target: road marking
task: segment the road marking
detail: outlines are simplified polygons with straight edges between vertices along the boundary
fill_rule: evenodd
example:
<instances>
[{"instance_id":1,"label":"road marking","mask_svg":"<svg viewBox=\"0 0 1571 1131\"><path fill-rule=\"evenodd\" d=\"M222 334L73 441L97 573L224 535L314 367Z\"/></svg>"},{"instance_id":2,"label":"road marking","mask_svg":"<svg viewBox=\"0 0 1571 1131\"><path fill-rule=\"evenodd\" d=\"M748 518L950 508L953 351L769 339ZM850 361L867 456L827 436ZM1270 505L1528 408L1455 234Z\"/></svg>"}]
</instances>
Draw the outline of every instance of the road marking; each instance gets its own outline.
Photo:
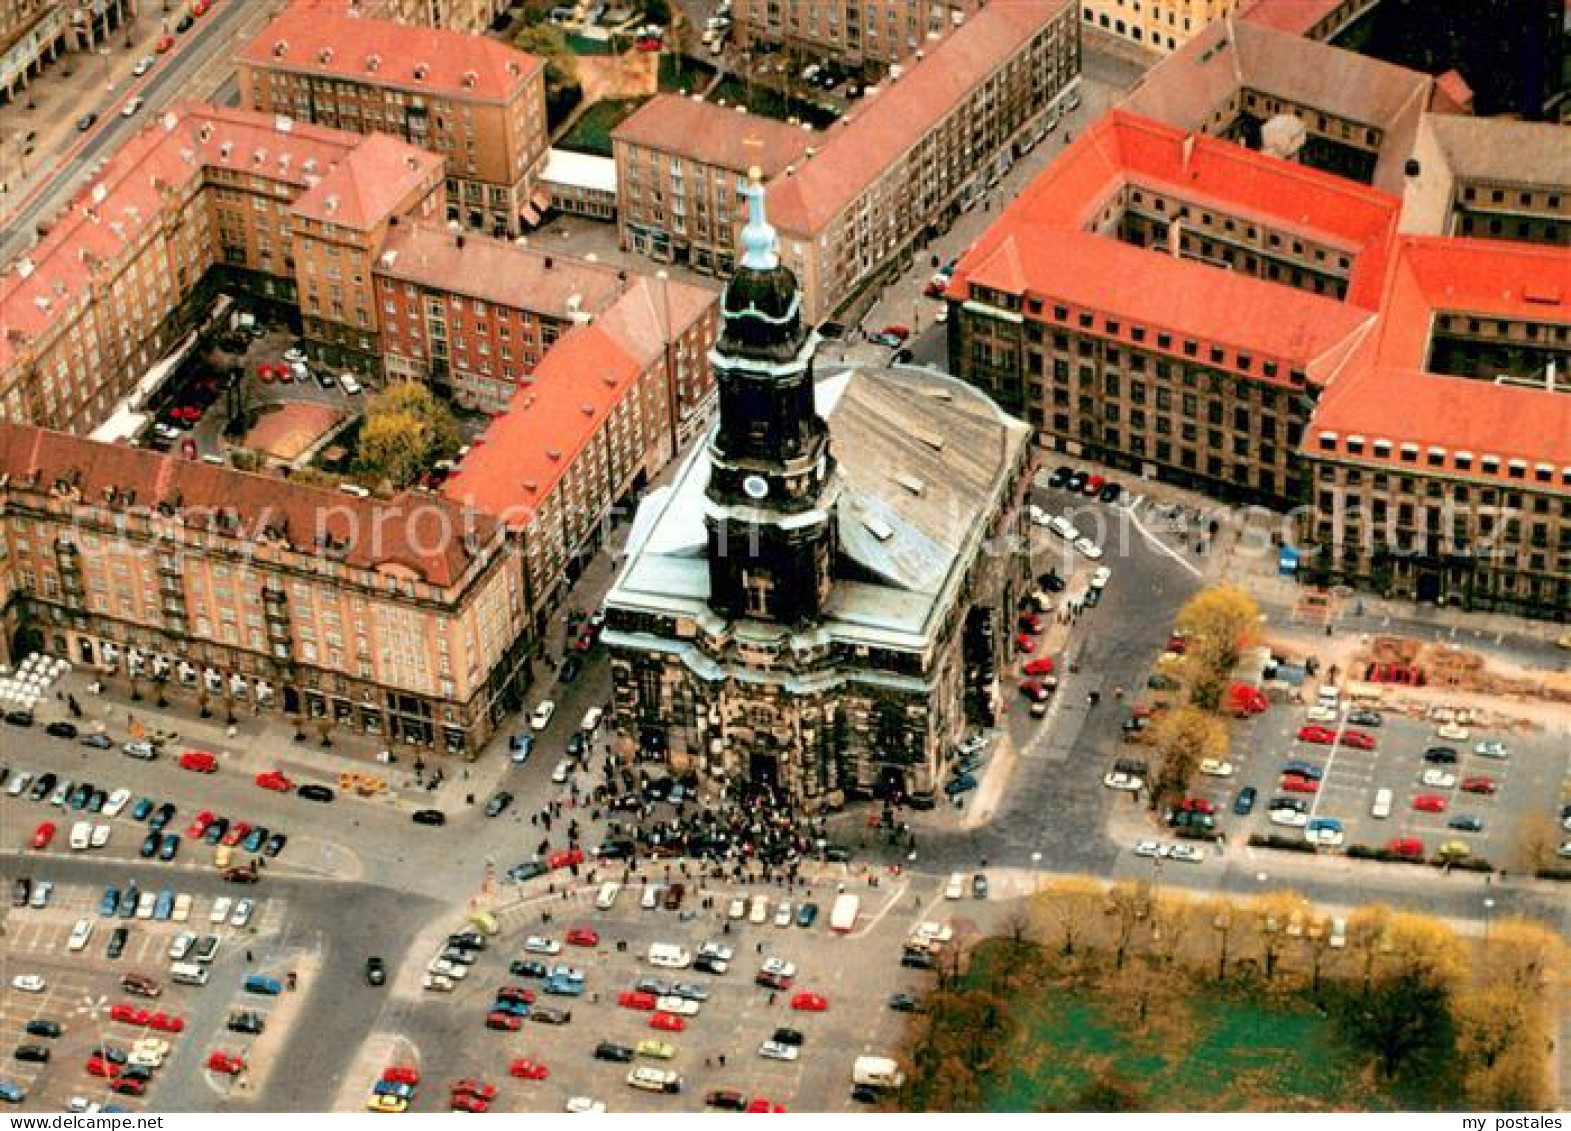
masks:
<instances>
[{"instance_id":1,"label":"road marking","mask_svg":"<svg viewBox=\"0 0 1571 1131\"><path fill-rule=\"evenodd\" d=\"M1130 522L1143 537L1156 548L1176 562L1193 576L1200 579L1203 575L1203 571L1179 552L1175 550L1146 528L1131 508L1129 514Z\"/></svg>"}]
</instances>

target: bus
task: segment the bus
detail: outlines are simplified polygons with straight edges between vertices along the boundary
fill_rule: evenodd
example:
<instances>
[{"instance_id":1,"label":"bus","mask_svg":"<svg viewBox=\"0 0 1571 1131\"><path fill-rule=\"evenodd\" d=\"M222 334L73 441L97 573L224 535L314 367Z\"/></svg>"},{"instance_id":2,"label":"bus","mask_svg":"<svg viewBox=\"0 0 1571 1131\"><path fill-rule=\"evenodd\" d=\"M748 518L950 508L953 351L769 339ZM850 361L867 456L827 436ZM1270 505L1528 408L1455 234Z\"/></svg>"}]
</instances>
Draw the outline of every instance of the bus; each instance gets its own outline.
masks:
<instances>
[{"instance_id":1,"label":"bus","mask_svg":"<svg viewBox=\"0 0 1571 1131\"><path fill-rule=\"evenodd\" d=\"M840 894L831 908L829 923L831 931L841 934L849 933L855 925L859 912L859 898L851 894Z\"/></svg>"}]
</instances>

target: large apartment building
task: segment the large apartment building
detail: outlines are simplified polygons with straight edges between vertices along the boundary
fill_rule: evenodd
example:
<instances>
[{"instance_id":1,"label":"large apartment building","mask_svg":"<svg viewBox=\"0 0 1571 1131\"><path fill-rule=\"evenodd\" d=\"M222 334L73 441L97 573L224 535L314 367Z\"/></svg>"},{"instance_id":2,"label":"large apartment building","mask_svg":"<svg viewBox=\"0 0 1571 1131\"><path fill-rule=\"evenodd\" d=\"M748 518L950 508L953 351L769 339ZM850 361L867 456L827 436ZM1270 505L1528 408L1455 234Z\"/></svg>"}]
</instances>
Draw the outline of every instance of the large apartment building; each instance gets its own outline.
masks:
<instances>
[{"instance_id":1,"label":"large apartment building","mask_svg":"<svg viewBox=\"0 0 1571 1131\"><path fill-rule=\"evenodd\" d=\"M465 32L342 14L299 2L289 6L237 55L242 102L252 108L357 133L385 132L445 158L447 175L447 219L497 235L515 235L538 221L537 210L547 203L537 188L548 150L543 63L498 41Z\"/></svg>"},{"instance_id":2,"label":"large apartment building","mask_svg":"<svg viewBox=\"0 0 1571 1131\"><path fill-rule=\"evenodd\" d=\"M523 630L529 621L516 544L500 524L428 494L373 500L31 427L0 423L0 651L15 639L93 669L242 710L281 711L311 730L381 736L383 740L474 757L505 714L518 709L527 673Z\"/></svg>"},{"instance_id":3,"label":"large apartment building","mask_svg":"<svg viewBox=\"0 0 1571 1131\"><path fill-rule=\"evenodd\" d=\"M1391 195L1227 143L1114 110L1079 137L1006 211L961 260L948 297L959 304L950 324L950 354L957 373L1033 424L1043 443L1227 497L1288 507L1305 493L1297 451L1325 366L1340 357L1374 318L1400 202Z\"/></svg>"},{"instance_id":4,"label":"large apartment building","mask_svg":"<svg viewBox=\"0 0 1571 1131\"><path fill-rule=\"evenodd\" d=\"M714 335L716 293L661 277L649 278L607 264L426 224L398 226L386 242L375 271L386 373L430 382L460 403L493 414L506 411L520 389L541 383L553 352L574 326L595 324L608 331L641 371L649 368L669 390L670 410L684 441L697 425L712 387L707 351Z\"/></svg>"},{"instance_id":5,"label":"large apartment building","mask_svg":"<svg viewBox=\"0 0 1571 1131\"><path fill-rule=\"evenodd\" d=\"M815 141L815 155L768 182L768 209L781 241L780 257L800 283L805 317L815 322L830 316L936 234L962 209L970 205L1024 152L1045 135L1050 113L1077 95L1081 49L1075 4L1059 0L1031 0L1023 4L989 3Z\"/></svg>"},{"instance_id":6,"label":"large apartment building","mask_svg":"<svg viewBox=\"0 0 1571 1131\"><path fill-rule=\"evenodd\" d=\"M148 369L166 355L209 307L212 289L230 286L266 302L301 307L312 352L331 363L369 368L376 358L376 314L370 288L375 254L393 216L441 218L444 185L441 159L384 135L363 137L254 112L186 103L159 116L109 158L35 247L0 273L0 418L86 433L104 421Z\"/></svg>"},{"instance_id":7,"label":"large apartment building","mask_svg":"<svg viewBox=\"0 0 1571 1131\"><path fill-rule=\"evenodd\" d=\"M1098 29L1152 53L1165 55L1178 49L1216 20L1229 15L1250 4L1251 0L1081 0L1081 17L1086 27Z\"/></svg>"},{"instance_id":8,"label":"large apartment building","mask_svg":"<svg viewBox=\"0 0 1571 1131\"><path fill-rule=\"evenodd\" d=\"M834 61L846 67L878 73L895 63L904 62L963 22L985 0L832 0L736 0L733 11L737 41L742 50L781 50L794 60Z\"/></svg>"},{"instance_id":9,"label":"large apartment building","mask_svg":"<svg viewBox=\"0 0 1571 1131\"><path fill-rule=\"evenodd\" d=\"M808 129L722 107L703 99L666 94L654 97L611 132L618 190L618 229L622 247L664 262L675 262L723 278L732 271L739 232L746 218L744 198L750 168L757 167L768 180L812 155L817 135Z\"/></svg>"}]
</instances>

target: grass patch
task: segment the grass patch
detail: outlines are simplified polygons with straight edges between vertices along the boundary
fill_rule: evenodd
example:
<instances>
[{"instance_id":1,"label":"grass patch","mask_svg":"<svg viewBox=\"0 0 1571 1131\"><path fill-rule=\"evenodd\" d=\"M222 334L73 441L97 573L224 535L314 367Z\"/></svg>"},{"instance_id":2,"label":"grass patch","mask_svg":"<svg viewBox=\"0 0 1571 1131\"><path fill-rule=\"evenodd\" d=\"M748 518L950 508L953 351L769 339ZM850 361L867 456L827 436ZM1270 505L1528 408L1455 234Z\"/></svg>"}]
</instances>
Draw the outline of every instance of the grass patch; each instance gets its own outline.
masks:
<instances>
[{"instance_id":1,"label":"grass patch","mask_svg":"<svg viewBox=\"0 0 1571 1131\"><path fill-rule=\"evenodd\" d=\"M714 70L705 64L691 59L678 60L671 52L661 52L658 65L658 89L663 92L684 92L693 93L703 90L713 78Z\"/></svg>"},{"instance_id":2,"label":"grass patch","mask_svg":"<svg viewBox=\"0 0 1571 1131\"><path fill-rule=\"evenodd\" d=\"M611 99L599 101L588 107L573 126L557 143L561 148L608 157L612 155L611 131L647 101L647 97Z\"/></svg>"},{"instance_id":3,"label":"grass patch","mask_svg":"<svg viewBox=\"0 0 1571 1131\"><path fill-rule=\"evenodd\" d=\"M569 33L565 37L570 48L575 54L591 56L608 56L613 54L613 42L611 38L601 39L587 37L574 33Z\"/></svg>"}]
</instances>

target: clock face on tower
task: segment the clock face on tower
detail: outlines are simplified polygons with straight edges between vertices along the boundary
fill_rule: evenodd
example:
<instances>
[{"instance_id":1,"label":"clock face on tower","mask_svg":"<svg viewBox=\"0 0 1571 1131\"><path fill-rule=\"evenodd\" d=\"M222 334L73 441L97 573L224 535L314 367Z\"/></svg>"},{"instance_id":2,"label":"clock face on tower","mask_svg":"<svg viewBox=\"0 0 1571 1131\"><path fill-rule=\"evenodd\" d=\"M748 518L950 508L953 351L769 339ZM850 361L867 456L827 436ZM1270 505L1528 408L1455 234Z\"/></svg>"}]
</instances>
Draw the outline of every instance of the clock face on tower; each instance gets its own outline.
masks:
<instances>
[{"instance_id":1,"label":"clock face on tower","mask_svg":"<svg viewBox=\"0 0 1571 1131\"><path fill-rule=\"evenodd\" d=\"M768 483L763 477L756 475L748 475L743 482L743 491L751 498L755 500L763 500L768 494Z\"/></svg>"}]
</instances>

